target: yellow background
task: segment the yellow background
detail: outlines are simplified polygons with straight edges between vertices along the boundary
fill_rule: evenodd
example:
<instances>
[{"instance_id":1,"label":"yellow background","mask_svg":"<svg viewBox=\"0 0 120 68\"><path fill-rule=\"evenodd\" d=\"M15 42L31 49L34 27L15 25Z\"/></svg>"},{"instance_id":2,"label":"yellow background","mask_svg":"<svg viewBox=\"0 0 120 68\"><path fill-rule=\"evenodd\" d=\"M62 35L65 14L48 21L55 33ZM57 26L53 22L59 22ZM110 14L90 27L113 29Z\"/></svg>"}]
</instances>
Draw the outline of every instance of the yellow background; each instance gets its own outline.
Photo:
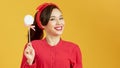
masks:
<instances>
[{"instance_id":1,"label":"yellow background","mask_svg":"<svg viewBox=\"0 0 120 68\"><path fill-rule=\"evenodd\" d=\"M120 68L120 0L1 0L0 3L0 68L19 68L21 62L24 45L27 41L27 29L24 25L23 19L26 14L30 14L34 15L36 7L40 4L44 2L53 2L59 5L62 11L63 11L63 15L66 23L65 28L65 30L62 37L67 40L71 41L78 44L80 47L82 52L83 58L83 67L86 68Z\"/></svg>"}]
</instances>

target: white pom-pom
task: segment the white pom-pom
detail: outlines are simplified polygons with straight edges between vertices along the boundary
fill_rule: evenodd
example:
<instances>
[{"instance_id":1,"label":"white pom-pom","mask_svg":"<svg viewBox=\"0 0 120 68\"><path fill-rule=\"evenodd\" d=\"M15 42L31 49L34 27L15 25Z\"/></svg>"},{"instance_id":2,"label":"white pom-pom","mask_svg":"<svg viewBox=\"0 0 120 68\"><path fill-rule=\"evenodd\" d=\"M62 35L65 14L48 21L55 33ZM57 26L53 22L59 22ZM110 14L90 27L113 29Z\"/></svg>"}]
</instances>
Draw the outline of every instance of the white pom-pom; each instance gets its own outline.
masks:
<instances>
[{"instance_id":1,"label":"white pom-pom","mask_svg":"<svg viewBox=\"0 0 120 68\"><path fill-rule=\"evenodd\" d=\"M26 26L29 26L33 24L34 18L33 19L32 15L26 15L24 18L24 22Z\"/></svg>"}]
</instances>

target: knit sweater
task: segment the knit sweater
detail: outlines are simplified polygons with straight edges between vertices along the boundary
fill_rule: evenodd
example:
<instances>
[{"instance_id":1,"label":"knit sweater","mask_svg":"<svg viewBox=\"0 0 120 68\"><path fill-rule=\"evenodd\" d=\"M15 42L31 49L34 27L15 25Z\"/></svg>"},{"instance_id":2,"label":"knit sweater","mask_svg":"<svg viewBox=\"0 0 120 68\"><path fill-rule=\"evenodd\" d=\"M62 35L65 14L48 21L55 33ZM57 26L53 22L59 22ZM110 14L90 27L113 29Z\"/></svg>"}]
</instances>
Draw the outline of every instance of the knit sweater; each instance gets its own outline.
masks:
<instances>
[{"instance_id":1,"label":"knit sweater","mask_svg":"<svg viewBox=\"0 0 120 68\"><path fill-rule=\"evenodd\" d=\"M26 57L23 55L23 56L21 64L21 68L82 68L82 57L81 52L79 46L71 42L65 41L61 39L57 45L53 46L51 46L47 43L46 38L42 40L35 40L31 42L33 47L35 51L35 56L34 63L31 65L28 64L27 61Z\"/></svg>"}]
</instances>

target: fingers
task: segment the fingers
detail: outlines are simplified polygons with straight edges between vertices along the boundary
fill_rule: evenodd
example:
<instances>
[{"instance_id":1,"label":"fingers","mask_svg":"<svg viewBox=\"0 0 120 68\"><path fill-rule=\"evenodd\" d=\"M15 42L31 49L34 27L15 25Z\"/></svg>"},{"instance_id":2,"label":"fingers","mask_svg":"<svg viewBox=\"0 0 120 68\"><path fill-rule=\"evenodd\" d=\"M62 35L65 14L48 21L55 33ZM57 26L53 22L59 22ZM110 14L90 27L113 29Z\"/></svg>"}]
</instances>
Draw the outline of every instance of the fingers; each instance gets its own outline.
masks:
<instances>
[{"instance_id":1,"label":"fingers","mask_svg":"<svg viewBox=\"0 0 120 68\"><path fill-rule=\"evenodd\" d=\"M30 42L26 45L28 46L32 46L32 43Z\"/></svg>"},{"instance_id":2,"label":"fingers","mask_svg":"<svg viewBox=\"0 0 120 68\"><path fill-rule=\"evenodd\" d=\"M26 48L25 51L30 53L34 51L33 47L32 47L31 43L29 43Z\"/></svg>"},{"instance_id":3,"label":"fingers","mask_svg":"<svg viewBox=\"0 0 120 68\"><path fill-rule=\"evenodd\" d=\"M24 53L26 56L29 55L34 55L34 48L33 48L31 43L28 43L27 47L25 48Z\"/></svg>"},{"instance_id":4,"label":"fingers","mask_svg":"<svg viewBox=\"0 0 120 68\"><path fill-rule=\"evenodd\" d=\"M33 48L32 45L32 43L30 41L27 46L29 46Z\"/></svg>"},{"instance_id":5,"label":"fingers","mask_svg":"<svg viewBox=\"0 0 120 68\"><path fill-rule=\"evenodd\" d=\"M32 63L35 57L35 52L33 47L31 43L28 43L24 51L24 54L27 59L27 61L29 64L33 64Z\"/></svg>"},{"instance_id":6,"label":"fingers","mask_svg":"<svg viewBox=\"0 0 120 68\"><path fill-rule=\"evenodd\" d=\"M27 46L25 50L24 51L25 55L29 55L30 53L30 49L31 51L30 46Z\"/></svg>"}]
</instances>

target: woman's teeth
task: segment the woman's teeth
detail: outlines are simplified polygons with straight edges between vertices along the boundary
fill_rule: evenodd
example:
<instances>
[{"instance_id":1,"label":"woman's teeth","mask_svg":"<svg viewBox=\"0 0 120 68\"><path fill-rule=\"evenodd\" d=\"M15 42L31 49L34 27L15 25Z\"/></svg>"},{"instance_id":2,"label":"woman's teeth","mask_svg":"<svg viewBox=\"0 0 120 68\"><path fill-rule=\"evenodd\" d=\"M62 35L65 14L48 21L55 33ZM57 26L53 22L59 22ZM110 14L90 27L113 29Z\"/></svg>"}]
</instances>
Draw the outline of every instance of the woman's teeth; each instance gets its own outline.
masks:
<instances>
[{"instance_id":1,"label":"woman's teeth","mask_svg":"<svg viewBox=\"0 0 120 68\"><path fill-rule=\"evenodd\" d=\"M62 30L62 26L60 27L55 27L56 30Z\"/></svg>"}]
</instances>

